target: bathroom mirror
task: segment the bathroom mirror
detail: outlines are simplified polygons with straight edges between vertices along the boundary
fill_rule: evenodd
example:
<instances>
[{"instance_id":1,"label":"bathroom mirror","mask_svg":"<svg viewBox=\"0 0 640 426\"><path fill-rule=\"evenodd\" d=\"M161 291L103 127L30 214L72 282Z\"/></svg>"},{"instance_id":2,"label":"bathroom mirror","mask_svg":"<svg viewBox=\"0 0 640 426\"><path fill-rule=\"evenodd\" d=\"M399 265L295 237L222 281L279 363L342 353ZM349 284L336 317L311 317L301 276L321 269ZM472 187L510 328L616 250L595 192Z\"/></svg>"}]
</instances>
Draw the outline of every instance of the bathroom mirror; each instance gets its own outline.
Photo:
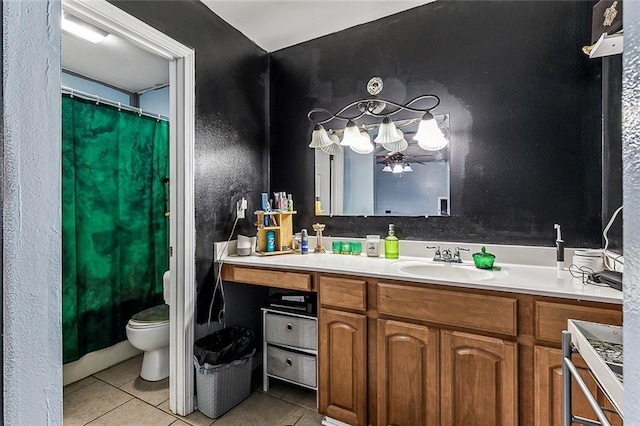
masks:
<instances>
[{"instance_id":1,"label":"bathroom mirror","mask_svg":"<svg viewBox=\"0 0 640 426\"><path fill-rule=\"evenodd\" d=\"M417 124L409 121L396 121L410 146L401 152L390 152L380 145L374 143L375 149L371 154L359 154L346 147L341 154L329 155L318 149L315 150L315 196L320 198L321 215L333 216L450 216L450 166L449 155L450 137L449 114L434 115L441 131L449 143L443 149L436 151L428 151L421 148L413 138L417 129ZM377 128L369 132L373 142L377 134Z\"/></svg>"}]
</instances>

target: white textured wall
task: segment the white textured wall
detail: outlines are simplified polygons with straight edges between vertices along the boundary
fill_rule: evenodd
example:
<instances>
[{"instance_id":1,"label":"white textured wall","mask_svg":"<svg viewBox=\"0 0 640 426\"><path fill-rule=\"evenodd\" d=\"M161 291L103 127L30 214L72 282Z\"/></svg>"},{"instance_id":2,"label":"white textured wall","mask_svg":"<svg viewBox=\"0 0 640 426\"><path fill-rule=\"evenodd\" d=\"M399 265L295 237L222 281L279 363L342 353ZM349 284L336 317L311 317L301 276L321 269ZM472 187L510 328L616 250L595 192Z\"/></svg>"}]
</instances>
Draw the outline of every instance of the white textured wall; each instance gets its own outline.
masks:
<instances>
[{"instance_id":1,"label":"white textured wall","mask_svg":"<svg viewBox=\"0 0 640 426\"><path fill-rule=\"evenodd\" d=\"M11 425L62 425L61 248L60 177L61 136L60 65L60 1L30 0L3 0L3 62L4 144L3 257L4 315L4 395L4 423Z\"/></svg>"},{"instance_id":2,"label":"white textured wall","mask_svg":"<svg viewBox=\"0 0 640 426\"><path fill-rule=\"evenodd\" d=\"M623 239L625 261L624 288L624 350L625 354L624 379L625 390L624 395L624 409L625 425L640 425L640 357L631 355L640 353L640 214L640 142L640 1L625 1L623 21L624 34L623 73L623 213L624 224Z\"/></svg>"}]
</instances>

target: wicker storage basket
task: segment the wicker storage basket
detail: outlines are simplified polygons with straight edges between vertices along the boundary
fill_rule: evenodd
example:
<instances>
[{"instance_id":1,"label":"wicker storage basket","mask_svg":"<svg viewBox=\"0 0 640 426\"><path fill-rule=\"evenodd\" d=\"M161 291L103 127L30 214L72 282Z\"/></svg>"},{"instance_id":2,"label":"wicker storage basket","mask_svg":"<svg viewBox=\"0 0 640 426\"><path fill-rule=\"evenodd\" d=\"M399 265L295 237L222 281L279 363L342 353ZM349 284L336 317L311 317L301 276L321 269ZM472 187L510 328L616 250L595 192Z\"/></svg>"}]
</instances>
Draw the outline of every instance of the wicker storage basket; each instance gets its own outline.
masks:
<instances>
[{"instance_id":1,"label":"wicker storage basket","mask_svg":"<svg viewBox=\"0 0 640 426\"><path fill-rule=\"evenodd\" d=\"M238 404L250 395L251 389L252 359L255 349L252 353L229 363L218 365L212 365L208 364L200 365L194 356L194 363L196 371L197 410L211 418L217 418Z\"/></svg>"}]
</instances>

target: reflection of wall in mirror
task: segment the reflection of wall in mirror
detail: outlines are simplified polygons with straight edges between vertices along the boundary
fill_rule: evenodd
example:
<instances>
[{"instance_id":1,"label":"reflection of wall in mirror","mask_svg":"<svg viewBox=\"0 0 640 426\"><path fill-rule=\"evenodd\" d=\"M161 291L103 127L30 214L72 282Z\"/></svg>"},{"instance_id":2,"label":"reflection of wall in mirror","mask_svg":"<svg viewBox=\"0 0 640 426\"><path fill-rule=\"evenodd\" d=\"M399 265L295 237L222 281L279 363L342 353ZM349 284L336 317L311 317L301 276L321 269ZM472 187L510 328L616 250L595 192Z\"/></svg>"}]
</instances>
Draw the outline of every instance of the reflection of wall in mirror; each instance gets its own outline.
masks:
<instances>
[{"instance_id":1,"label":"reflection of wall in mirror","mask_svg":"<svg viewBox=\"0 0 640 426\"><path fill-rule=\"evenodd\" d=\"M376 168L375 181L376 198L375 215L439 215L439 206L435 201L439 198L449 198L449 162L443 162L411 163L413 172L406 172L399 175L382 172L382 165L378 164Z\"/></svg>"}]
</instances>

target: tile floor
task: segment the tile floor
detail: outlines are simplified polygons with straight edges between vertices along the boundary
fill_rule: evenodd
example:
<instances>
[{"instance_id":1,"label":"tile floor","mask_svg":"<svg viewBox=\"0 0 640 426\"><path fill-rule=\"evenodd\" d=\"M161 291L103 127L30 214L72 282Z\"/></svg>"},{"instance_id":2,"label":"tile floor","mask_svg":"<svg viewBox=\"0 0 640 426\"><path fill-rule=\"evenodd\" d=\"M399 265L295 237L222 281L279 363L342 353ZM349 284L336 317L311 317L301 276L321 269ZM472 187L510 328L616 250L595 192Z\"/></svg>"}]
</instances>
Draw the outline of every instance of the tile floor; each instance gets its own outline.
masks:
<instances>
[{"instance_id":1,"label":"tile floor","mask_svg":"<svg viewBox=\"0 0 640 426\"><path fill-rule=\"evenodd\" d=\"M255 370L251 396L215 421L196 411L185 417L172 414L169 409L169 399L168 379L157 382L146 382L138 376L142 359L138 356L65 387L63 413L65 426L84 425L171 426L206 426L215 424L217 426L315 426L320 425L323 416L317 413L315 392L285 383L272 380L269 392L265 393L261 391L261 375Z\"/></svg>"}]
</instances>

